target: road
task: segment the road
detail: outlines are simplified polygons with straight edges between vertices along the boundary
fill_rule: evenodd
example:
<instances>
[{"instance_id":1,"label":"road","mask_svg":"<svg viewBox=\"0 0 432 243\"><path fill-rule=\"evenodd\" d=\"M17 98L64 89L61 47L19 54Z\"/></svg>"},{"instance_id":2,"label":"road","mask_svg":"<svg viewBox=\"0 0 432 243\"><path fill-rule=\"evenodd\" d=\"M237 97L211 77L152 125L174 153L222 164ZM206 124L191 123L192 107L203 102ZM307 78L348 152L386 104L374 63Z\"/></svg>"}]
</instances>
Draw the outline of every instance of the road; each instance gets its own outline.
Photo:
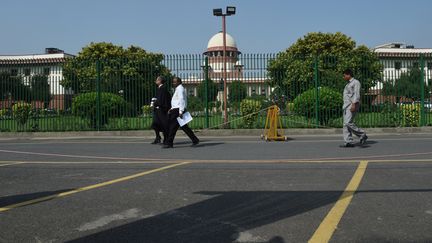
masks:
<instances>
[{"instance_id":1,"label":"road","mask_svg":"<svg viewBox=\"0 0 432 243\"><path fill-rule=\"evenodd\" d=\"M273 242L432 242L432 134L399 135L371 135L367 145L344 149L337 146L341 143L339 136L292 136L288 142L265 142L253 137L203 137L199 147L191 147L188 139L180 138L173 149L165 150L156 145L149 145L150 139L134 137L97 137L53 139L1 139L0 145L0 242Z\"/></svg>"}]
</instances>

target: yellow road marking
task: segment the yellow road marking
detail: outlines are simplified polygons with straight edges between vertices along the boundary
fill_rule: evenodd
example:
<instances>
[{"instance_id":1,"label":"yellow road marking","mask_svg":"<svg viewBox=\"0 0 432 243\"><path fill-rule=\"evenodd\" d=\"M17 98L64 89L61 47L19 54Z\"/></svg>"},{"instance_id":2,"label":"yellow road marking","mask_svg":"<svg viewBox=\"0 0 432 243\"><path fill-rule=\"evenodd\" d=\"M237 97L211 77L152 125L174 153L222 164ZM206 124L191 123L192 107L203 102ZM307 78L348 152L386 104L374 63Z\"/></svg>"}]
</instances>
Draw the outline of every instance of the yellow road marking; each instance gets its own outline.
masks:
<instances>
[{"instance_id":1,"label":"yellow road marking","mask_svg":"<svg viewBox=\"0 0 432 243\"><path fill-rule=\"evenodd\" d=\"M42 156L66 157L73 158L95 159L119 160L124 160L145 161L151 161L155 160L158 161L169 160L167 159L161 159L153 158L155 159L137 158L132 158L116 157L96 156L73 155L67 154L47 153L33 152L25 151L5 150L0 150L0 152L6 153L19 154L35 155Z\"/></svg>"},{"instance_id":2,"label":"yellow road marking","mask_svg":"<svg viewBox=\"0 0 432 243\"><path fill-rule=\"evenodd\" d=\"M410 157L424 155L428 155L432 156L432 152L419 152L417 153L393 154L368 155L368 156L341 157L328 157L316 158L296 159L292 159L289 161L308 162L318 162L322 161L325 162L338 160L336 161L340 162L344 161L351 162L358 162L358 160L366 159L370 161L374 160L378 160L380 158L384 158L388 160L392 160L389 158L405 157L403 156ZM120 160L127 161L173 161L172 159L166 158L150 158L116 157L92 156L63 154L51 153L44 153L24 151L4 150L0 150L0 153L24 154L45 156L62 157L76 158L85 159L100 159L122 161ZM213 161L218 162L222 162L225 160L201 160L211 162ZM257 160L238 160L236 161L250 162L257 161ZM273 160L275 163L287 160ZM258 162L264 161L259 159ZM200 161L199 159L194 161ZM227 160L228 162L233 160Z\"/></svg>"},{"instance_id":3,"label":"yellow road marking","mask_svg":"<svg viewBox=\"0 0 432 243\"><path fill-rule=\"evenodd\" d=\"M74 164L125 164L123 165L132 164L138 164L136 165L145 164L161 164L186 162L198 164L202 164L209 163L207 164L228 163L226 164L233 163L233 164L240 163L250 164L261 163L358 163L358 160L342 160L338 159L334 160L315 160L281 159L280 160L276 159L252 160L203 160L196 159L186 160L180 160L175 159L171 160L167 160L147 162L147 160L143 161L126 161L128 160L120 161L16 161L0 160L0 167L2 163L9 163L2 166L17 164L54 164L52 165L58 164L60 165L65 164L69 165ZM416 162L427 162L432 163L432 158L428 159L384 159L368 160L368 163L393 163Z\"/></svg>"},{"instance_id":4,"label":"yellow road marking","mask_svg":"<svg viewBox=\"0 0 432 243\"><path fill-rule=\"evenodd\" d=\"M333 234L336 229L338 224L351 201L355 192L359 186L365 172L368 162L369 161L361 161L354 174L351 180L345 189L345 190L333 207L321 223L318 228L308 242L311 243L322 243L329 242Z\"/></svg>"},{"instance_id":5,"label":"yellow road marking","mask_svg":"<svg viewBox=\"0 0 432 243\"><path fill-rule=\"evenodd\" d=\"M4 212L12 209L37 203L53 199L58 198L64 197L72 194L98 188L116 183L125 181L129 180L146 175L165 170L179 166L184 165L190 162L183 162L174 164L143 172L135 174L104 182L72 190L56 194L35 199L26 201L19 203L6 206L0 208L0 212Z\"/></svg>"},{"instance_id":6,"label":"yellow road marking","mask_svg":"<svg viewBox=\"0 0 432 243\"><path fill-rule=\"evenodd\" d=\"M159 164L168 164L184 162L190 162L193 160L186 160L154 161L31 161L33 160L25 161L1 161L0 159L0 163L11 163L16 162L28 164L46 164L51 165L49 164L57 165L68 164L66 165L75 164L102 164L125 164L123 165L132 164L144 165Z\"/></svg>"}]
</instances>

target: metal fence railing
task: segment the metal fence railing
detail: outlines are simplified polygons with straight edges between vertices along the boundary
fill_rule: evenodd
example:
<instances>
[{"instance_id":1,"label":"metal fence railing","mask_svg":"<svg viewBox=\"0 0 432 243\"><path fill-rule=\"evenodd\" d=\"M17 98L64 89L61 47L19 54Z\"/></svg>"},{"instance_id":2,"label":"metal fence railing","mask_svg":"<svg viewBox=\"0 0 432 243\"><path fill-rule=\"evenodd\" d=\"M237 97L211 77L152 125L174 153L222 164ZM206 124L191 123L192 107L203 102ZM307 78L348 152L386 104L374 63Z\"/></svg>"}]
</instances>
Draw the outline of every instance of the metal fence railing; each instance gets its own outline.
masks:
<instances>
[{"instance_id":1,"label":"metal fence railing","mask_svg":"<svg viewBox=\"0 0 432 243\"><path fill-rule=\"evenodd\" d=\"M149 104L156 91L154 81L160 74L169 80L174 76L181 77L188 94L188 110L193 114L192 129L219 128L224 121L223 112L223 60L221 56L187 55L166 55L161 63L138 58L89 60L72 58L57 62L47 60L34 62L26 60L0 60L0 132L34 131L81 131L104 130L134 130L149 129L152 122L152 111ZM362 84L362 94L361 111L357 118L358 126L368 127L432 126L431 82L432 78L432 56L428 54L354 56L314 56L292 57L270 54L243 54L227 57L227 90L228 128L264 128L266 108L275 103L279 106L284 128L342 127L341 94L345 83L341 74L345 68L352 68L356 77Z\"/></svg>"}]
</instances>

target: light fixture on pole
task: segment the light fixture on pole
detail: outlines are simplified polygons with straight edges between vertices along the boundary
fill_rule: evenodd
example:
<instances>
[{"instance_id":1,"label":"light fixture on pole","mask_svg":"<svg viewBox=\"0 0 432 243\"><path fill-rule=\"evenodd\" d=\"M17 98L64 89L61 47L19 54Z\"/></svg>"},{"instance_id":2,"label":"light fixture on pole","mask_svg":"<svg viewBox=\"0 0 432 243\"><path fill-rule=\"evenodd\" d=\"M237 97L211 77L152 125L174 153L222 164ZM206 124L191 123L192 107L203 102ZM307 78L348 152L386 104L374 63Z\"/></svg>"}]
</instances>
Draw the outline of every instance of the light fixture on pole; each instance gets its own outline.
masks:
<instances>
[{"instance_id":1,"label":"light fixture on pole","mask_svg":"<svg viewBox=\"0 0 432 243\"><path fill-rule=\"evenodd\" d=\"M225 17L228 16L235 15L236 11L236 7L232 6L228 6L227 8L226 6L226 13L224 14L221 8L215 9L213 9L213 15L215 16L222 17L222 21L223 43L223 71L224 97L223 101L224 125L228 125L227 101L227 74L226 45L226 21Z\"/></svg>"}]
</instances>

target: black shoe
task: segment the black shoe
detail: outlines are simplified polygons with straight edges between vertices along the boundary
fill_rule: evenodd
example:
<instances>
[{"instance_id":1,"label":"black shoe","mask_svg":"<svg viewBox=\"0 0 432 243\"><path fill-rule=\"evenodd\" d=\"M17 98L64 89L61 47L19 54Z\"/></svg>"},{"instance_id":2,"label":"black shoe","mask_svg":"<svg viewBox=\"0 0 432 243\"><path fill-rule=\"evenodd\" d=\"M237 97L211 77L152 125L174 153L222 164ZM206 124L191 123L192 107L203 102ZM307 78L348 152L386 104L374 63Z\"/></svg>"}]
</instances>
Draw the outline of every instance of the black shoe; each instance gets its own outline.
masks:
<instances>
[{"instance_id":1,"label":"black shoe","mask_svg":"<svg viewBox=\"0 0 432 243\"><path fill-rule=\"evenodd\" d=\"M161 140L160 139L156 139L150 144L160 144L161 142Z\"/></svg>"},{"instance_id":2,"label":"black shoe","mask_svg":"<svg viewBox=\"0 0 432 243\"><path fill-rule=\"evenodd\" d=\"M368 137L369 136L365 135L361 137L360 140L360 144L362 145L366 144L366 142L368 138Z\"/></svg>"},{"instance_id":3,"label":"black shoe","mask_svg":"<svg viewBox=\"0 0 432 243\"><path fill-rule=\"evenodd\" d=\"M173 148L173 145L165 145L161 148L166 149Z\"/></svg>"},{"instance_id":4,"label":"black shoe","mask_svg":"<svg viewBox=\"0 0 432 243\"><path fill-rule=\"evenodd\" d=\"M192 144L192 146L197 146L200 142L198 139L196 142L195 140Z\"/></svg>"},{"instance_id":5,"label":"black shoe","mask_svg":"<svg viewBox=\"0 0 432 243\"><path fill-rule=\"evenodd\" d=\"M340 145L339 147L344 148L351 148L355 147L355 145L351 143L345 143L344 145Z\"/></svg>"}]
</instances>

